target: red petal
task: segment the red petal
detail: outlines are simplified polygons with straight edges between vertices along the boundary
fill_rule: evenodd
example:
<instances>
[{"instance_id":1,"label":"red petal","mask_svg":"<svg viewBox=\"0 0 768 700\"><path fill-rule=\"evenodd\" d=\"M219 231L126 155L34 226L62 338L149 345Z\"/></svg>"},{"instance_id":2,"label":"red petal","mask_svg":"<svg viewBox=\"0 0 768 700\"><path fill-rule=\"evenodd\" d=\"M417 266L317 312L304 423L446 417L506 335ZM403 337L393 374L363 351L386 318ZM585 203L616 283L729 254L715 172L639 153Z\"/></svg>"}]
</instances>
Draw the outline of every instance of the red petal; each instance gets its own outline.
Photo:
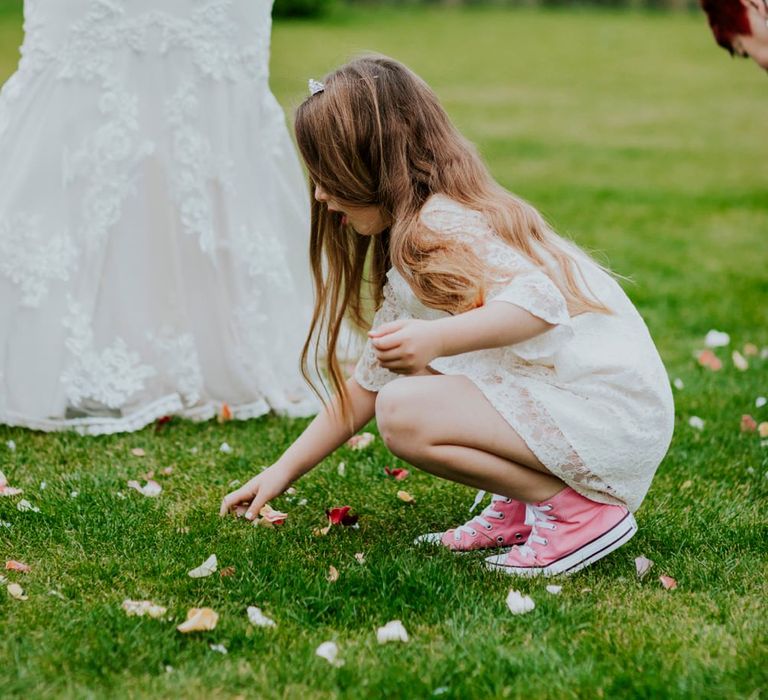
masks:
<instances>
[{"instance_id":1,"label":"red petal","mask_svg":"<svg viewBox=\"0 0 768 700\"><path fill-rule=\"evenodd\" d=\"M349 511L351 510L351 506L345 506L341 507L336 507L326 510L326 514L331 524L336 525L342 524L344 519L348 516Z\"/></svg>"}]
</instances>

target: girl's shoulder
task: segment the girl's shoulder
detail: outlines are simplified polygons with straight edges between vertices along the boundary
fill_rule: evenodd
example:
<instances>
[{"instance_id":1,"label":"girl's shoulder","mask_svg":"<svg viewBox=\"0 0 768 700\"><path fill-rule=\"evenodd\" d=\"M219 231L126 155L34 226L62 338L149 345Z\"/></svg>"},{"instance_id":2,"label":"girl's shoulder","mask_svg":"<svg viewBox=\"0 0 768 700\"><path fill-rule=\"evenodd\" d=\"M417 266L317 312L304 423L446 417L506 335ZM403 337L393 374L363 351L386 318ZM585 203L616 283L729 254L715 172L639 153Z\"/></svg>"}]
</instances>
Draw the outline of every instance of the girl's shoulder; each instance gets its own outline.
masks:
<instances>
[{"instance_id":1,"label":"girl's shoulder","mask_svg":"<svg viewBox=\"0 0 768 700\"><path fill-rule=\"evenodd\" d=\"M486 218L481 212L472 209L452 198L441 193L432 194L426 201L420 212L420 222L431 230L438 233L459 234L477 234L486 233L491 230Z\"/></svg>"}]
</instances>

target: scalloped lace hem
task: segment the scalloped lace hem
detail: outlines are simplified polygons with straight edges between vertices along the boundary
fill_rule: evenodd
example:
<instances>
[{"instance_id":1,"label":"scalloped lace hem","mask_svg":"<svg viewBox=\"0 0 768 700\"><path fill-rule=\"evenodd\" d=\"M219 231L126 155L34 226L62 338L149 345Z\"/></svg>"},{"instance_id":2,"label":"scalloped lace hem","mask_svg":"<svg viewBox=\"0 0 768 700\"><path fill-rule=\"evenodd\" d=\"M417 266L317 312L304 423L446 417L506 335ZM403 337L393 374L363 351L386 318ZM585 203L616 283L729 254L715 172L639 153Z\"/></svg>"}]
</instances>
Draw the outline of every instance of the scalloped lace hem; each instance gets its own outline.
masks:
<instances>
[{"instance_id":1,"label":"scalloped lace hem","mask_svg":"<svg viewBox=\"0 0 768 700\"><path fill-rule=\"evenodd\" d=\"M204 422L217 416L221 405L220 402L209 402L191 407L185 407L181 397L177 395L169 395L153 402L127 415L118 417L87 417L72 419L44 419L21 415L10 412L0 412L0 425L24 428L46 432L72 431L84 436L94 436L133 432L141 430L164 416L176 416L196 422ZM278 409L274 409L263 399L256 402L230 407L233 420L247 420L260 417L273 411L278 415L290 418L305 418L316 414L318 410L317 402L309 399L284 404Z\"/></svg>"}]
</instances>

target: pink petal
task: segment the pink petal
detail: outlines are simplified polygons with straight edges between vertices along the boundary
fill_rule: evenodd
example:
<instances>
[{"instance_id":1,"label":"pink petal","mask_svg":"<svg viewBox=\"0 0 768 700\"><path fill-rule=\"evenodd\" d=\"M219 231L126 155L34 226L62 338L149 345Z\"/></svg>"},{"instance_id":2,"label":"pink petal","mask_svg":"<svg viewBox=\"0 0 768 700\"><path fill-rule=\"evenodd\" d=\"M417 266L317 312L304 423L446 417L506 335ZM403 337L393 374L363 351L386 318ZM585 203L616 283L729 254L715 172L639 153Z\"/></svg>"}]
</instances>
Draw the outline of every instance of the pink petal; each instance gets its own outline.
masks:
<instances>
[{"instance_id":1,"label":"pink petal","mask_svg":"<svg viewBox=\"0 0 768 700\"><path fill-rule=\"evenodd\" d=\"M28 573L31 569L31 567L25 563L14 560L7 561L5 566L6 570L18 571L19 572Z\"/></svg>"},{"instance_id":2,"label":"pink petal","mask_svg":"<svg viewBox=\"0 0 768 700\"><path fill-rule=\"evenodd\" d=\"M137 457L143 457L147 454L144 452L146 451L141 448L135 448L131 450L131 454Z\"/></svg>"},{"instance_id":3,"label":"pink petal","mask_svg":"<svg viewBox=\"0 0 768 700\"><path fill-rule=\"evenodd\" d=\"M659 577L659 581L666 590L672 590L677 588L677 584L676 580L667 576L663 575Z\"/></svg>"},{"instance_id":4,"label":"pink petal","mask_svg":"<svg viewBox=\"0 0 768 700\"><path fill-rule=\"evenodd\" d=\"M758 429L758 424L752 416L748 414L741 415L740 427L742 432L753 432Z\"/></svg>"},{"instance_id":5,"label":"pink petal","mask_svg":"<svg viewBox=\"0 0 768 700\"><path fill-rule=\"evenodd\" d=\"M402 468L398 468L390 469L389 467L385 467L385 471L387 475L391 476L399 481L406 479L409 475L409 470Z\"/></svg>"}]
</instances>

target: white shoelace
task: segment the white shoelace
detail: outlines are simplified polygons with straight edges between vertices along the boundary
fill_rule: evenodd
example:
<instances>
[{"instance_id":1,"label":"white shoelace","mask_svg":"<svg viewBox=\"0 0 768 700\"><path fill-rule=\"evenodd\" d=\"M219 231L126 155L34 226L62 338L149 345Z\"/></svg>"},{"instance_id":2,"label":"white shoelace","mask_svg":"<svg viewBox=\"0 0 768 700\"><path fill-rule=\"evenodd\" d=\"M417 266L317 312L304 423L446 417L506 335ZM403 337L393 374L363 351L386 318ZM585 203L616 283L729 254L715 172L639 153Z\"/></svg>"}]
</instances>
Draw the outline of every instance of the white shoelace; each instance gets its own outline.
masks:
<instances>
[{"instance_id":1,"label":"white shoelace","mask_svg":"<svg viewBox=\"0 0 768 700\"><path fill-rule=\"evenodd\" d=\"M455 529L453 537L456 542L459 542L464 532L472 536L477 536L477 529L470 524L477 523L487 530L490 530L494 525L487 519L500 520L504 518L504 514L493 509L495 504L500 501L508 502L511 500L501 495L493 495L491 502L478 516L476 516L463 525L460 526ZM482 500L487 493L484 491L478 491L473 504L469 511L472 512Z\"/></svg>"},{"instance_id":2,"label":"white shoelace","mask_svg":"<svg viewBox=\"0 0 768 700\"><path fill-rule=\"evenodd\" d=\"M522 556L535 556L536 552L533 548L529 546L529 543L536 543L544 546L548 545L548 539L540 536L537 531L540 528L552 530L556 529L556 525L552 521L556 520L556 517L546 514L552 509L552 505L537 506L530 504L526 504L525 524L532 527L532 529L526 544L519 546L519 551Z\"/></svg>"}]
</instances>

